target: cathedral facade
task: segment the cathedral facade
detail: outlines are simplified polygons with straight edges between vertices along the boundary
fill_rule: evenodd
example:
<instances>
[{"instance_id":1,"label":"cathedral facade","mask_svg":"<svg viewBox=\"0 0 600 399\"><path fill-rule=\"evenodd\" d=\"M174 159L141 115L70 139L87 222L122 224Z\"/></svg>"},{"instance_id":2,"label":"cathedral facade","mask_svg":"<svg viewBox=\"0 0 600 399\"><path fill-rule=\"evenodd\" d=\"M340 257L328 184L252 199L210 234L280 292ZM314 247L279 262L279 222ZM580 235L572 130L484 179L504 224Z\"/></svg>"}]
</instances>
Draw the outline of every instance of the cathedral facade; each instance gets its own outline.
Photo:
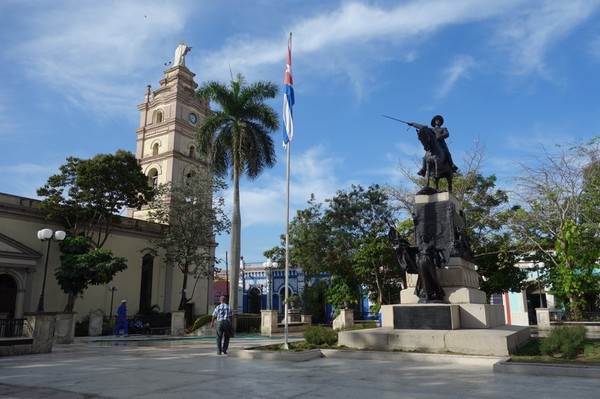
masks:
<instances>
[{"instance_id":1,"label":"cathedral facade","mask_svg":"<svg viewBox=\"0 0 600 399\"><path fill-rule=\"evenodd\" d=\"M179 46L176 52L174 65L166 70L158 88L154 90L148 84L142 104L138 105L140 125L136 132L136 156L149 185L182 181L197 173L209 174L206 163L196 154L195 133L209 109L208 104L196 99L194 75L185 65L185 52ZM23 318L27 313L39 310L39 300L43 293L44 312L60 312L65 308L67 296L60 288L53 273L60 264L59 243L52 239L44 241L38 239L38 230L49 229L54 232L64 230L59 220L49 221L39 207L39 200L0 193L0 319ZM146 221L148 208L130 209L111 235L104 248L111 250L115 256L128 258L128 268L117 274L111 283L105 286L91 286L75 303L76 320L82 320L92 311L100 310L107 315L115 312L115 308L123 299L127 300L129 314L155 306L162 312L177 310L181 296L183 275L178 268L165 263L164 258L152 256L150 240L159 236L167 227ZM208 313L213 307L212 278L201 278L197 281L192 277L188 284L187 297L191 297L187 310L194 314ZM198 249L214 253L214 247Z\"/></svg>"}]
</instances>

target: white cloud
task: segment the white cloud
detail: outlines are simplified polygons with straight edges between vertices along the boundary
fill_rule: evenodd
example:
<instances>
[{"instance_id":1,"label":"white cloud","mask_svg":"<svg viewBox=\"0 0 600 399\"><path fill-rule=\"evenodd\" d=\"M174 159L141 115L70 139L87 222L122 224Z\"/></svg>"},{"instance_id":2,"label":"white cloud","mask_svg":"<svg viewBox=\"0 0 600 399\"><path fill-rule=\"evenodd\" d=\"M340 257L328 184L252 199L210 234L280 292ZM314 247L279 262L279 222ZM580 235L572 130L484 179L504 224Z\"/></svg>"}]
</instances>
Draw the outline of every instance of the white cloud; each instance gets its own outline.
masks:
<instances>
[{"instance_id":1,"label":"white cloud","mask_svg":"<svg viewBox=\"0 0 600 399\"><path fill-rule=\"evenodd\" d=\"M468 23L501 16L524 0L516 0L493 3L467 0L449 2L431 0L427 1L419 0L400 4L394 7L383 7L357 2L343 2L334 10L297 20L289 29L294 36L293 51L294 63L302 63L302 68L315 79L342 79L351 84L358 99L366 95L373 82L373 77L368 67L376 63L395 59L409 63L418 57L418 45L431 35L451 25ZM236 71L242 71L249 78L270 72L284 64L286 32L275 30L277 37L250 39L246 36L237 38L215 52L209 53L201 60L200 69L209 80L223 80L229 77L229 64Z\"/></svg>"},{"instance_id":2,"label":"white cloud","mask_svg":"<svg viewBox=\"0 0 600 399\"><path fill-rule=\"evenodd\" d=\"M167 8L163 2L152 1L141 2L103 1L99 2L70 2L68 7L41 6L26 19L21 20L23 31L27 32L9 42L6 53L8 61L20 65L30 78L43 82L43 86L58 92L69 100L72 106L95 110L100 114L109 114L117 111L129 114L131 103L140 97L139 91L151 72L157 70L157 60L171 60L171 51L166 58L162 41L169 40L169 48L174 50L177 44L175 38L185 25L187 16L184 3L173 3Z\"/></svg>"},{"instance_id":3,"label":"white cloud","mask_svg":"<svg viewBox=\"0 0 600 399\"><path fill-rule=\"evenodd\" d=\"M475 64L474 58L464 55L456 56L451 64L444 71L444 80L436 94L437 98L444 98L454 86L458 80L469 77L469 72Z\"/></svg>"},{"instance_id":4,"label":"white cloud","mask_svg":"<svg viewBox=\"0 0 600 399\"><path fill-rule=\"evenodd\" d=\"M544 58L548 50L569 33L575 29L599 7L599 3L585 0L577 0L566 2L558 2L549 0L528 3L502 18L496 27L496 43L508 56L508 69L511 73L518 74L538 73L544 77L548 77L549 71Z\"/></svg>"},{"instance_id":5,"label":"white cloud","mask_svg":"<svg viewBox=\"0 0 600 399\"><path fill-rule=\"evenodd\" d=\"M294 154L291 160L290 197L290 217L292 218L296 210L305 208L311 194L314 194L319 202L331 197L339 187L339 183L335 177L340 174L335 170L341 161L335 158L325 156L326 152L324 147L319 146L310 149L303 153ZM261 182L243 180L240 189L240 200L243 228L259 225L270 225L283 223L285 216L286 185L285 174L277 174L267 171L258 178ZM226 206L230 214L232 194L231 187L224 195ZM277 163L276 168L285 167L285 160Z\"/></svg>"},{"instance_id":6,"label":"white cloud","mask_svg":"<svg viewBox=\"0 0 600 399\"><path fill-rule=\"evenodd\" d=\"M509 55L513 71L524 73L544 70L543 57L552 44L571 30L598 6L594 1L561 2L545 1L539 6L520 0L496 2L420 0L405 2L392 6L353 1L342 1L337 8L320 13L313 12L295 18L289 27L283 20L266 34L250 32L230 38L216 50L194 48L190 56L191 68L199 72L202 80L225 80L229 78L229 65L234 72L242 72L251 80L281 75L287 31L294 32L294 62L301 63L305 72L313 75L310 80L343 79L351 84L358 99L368 96L375 84L370 66L389 61L410 62L419 56L419 43L450 26L488 20L497 29L496 44ZM156 61L171 62L176 42L194 20L189 10L196 6L190 2L133 1L105 1L101 2L71 2L68 7L30 8L31 14L21 28L29 33L6 43L7 62L17 63L26 68L29 75L69 98L73 107L88 107L92 103L97 113L129 112L129 105L140 98L139 87L151 82L149 76L160 78ZM444 88L448 91L469 67L462 58L447 73Z\"/></svg>"}]
</instances>

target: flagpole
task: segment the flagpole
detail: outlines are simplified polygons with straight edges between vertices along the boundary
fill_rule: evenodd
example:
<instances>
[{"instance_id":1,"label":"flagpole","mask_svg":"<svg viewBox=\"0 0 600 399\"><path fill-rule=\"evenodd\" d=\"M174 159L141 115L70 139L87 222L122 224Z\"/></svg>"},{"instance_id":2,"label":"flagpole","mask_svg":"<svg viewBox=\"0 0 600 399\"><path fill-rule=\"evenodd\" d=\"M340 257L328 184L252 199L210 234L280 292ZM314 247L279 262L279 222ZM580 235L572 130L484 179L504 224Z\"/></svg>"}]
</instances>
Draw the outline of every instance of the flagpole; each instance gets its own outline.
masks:
<instances>
[{"instance_id":1,"label":"flagpole","mask_svg":"<svg viewBox=\"0 0 600 399\"><path fill-rule=\"evenodd\" d=\"M289 328L288 311L289 305L288 301L289 293L289 219L290 185L290 161L291 143L293 136L293 128L292 107L294 102L293 87L293 80L291 74L291 56L292 34L290 31L288 42L288 50L284 83L286 87L286 94L284 94L284 120L285 126L284 145L286 149L286 211L285 234L285 280L284 285L285 289L284 300L284 339L283 350L289 350L288 337Z\"/></svg>"},{"instance_id":2,"label":"flagpole","mask_svg":"<svg viewBox=\"0 0 600 399\"><path fill-rule=\"evenodd\" d=\"M289 209L290 187L290 162L291 142L288 142L286 148L286 219L285 242L285 295L284 318L285 319L284 326L284 344L283 349L289 349L288 340L288 317L288 305L289 307L288 299L289 291L288 293L289 281Z\"/></svg>"}]
</instances>

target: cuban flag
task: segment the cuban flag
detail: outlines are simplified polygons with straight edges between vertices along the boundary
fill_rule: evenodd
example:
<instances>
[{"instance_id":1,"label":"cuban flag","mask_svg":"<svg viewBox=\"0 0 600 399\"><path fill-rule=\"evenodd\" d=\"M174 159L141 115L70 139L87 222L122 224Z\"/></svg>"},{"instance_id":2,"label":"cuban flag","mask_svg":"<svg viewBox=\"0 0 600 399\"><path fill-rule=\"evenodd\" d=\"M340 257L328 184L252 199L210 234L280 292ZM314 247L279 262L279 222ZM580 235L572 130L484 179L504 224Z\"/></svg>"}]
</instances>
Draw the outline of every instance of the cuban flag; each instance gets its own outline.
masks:
<instances>
[{"instance_id":1,"label":"cuban flag","mask_svg":"<svg viewBox=\"0 0 600 399\"><path fill-rule=\"evenodd\" d=\"M283 135L283 141L284 149L288 143L292 141L294 133L292 108L294 104L294 95L292 73L291 53L292 37L291 32L288 41L288 50L284 80L283 113L284 130Z\"/></svg>"}]
</instances>

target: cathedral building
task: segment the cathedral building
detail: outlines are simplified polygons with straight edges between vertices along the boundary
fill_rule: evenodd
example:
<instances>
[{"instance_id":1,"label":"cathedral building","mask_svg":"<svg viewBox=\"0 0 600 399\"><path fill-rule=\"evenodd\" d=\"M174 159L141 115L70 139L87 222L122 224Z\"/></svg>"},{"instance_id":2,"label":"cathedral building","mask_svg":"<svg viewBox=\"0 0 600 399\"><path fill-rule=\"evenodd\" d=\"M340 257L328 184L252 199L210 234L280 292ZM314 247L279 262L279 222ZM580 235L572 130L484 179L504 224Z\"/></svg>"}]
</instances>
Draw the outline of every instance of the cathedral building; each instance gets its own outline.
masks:
<instances>
[{"instance_id":1,"label":"cathedral building","mask_svg":"<svg viewBox=\"0 0 600 399\"><path fill-rule=\"evenodd\" d=\"M136 132L136 157L150 185L182 181L197 173L208 173L207 164L196 154L195 133L209 111L208 104L197 99L193 93L198 86L194 79L195 75L185 65L185 54L190 50L182 42L176 50L173 65L165 71L159 87L154 90L148 85L143 102L137 106L140 113L140 125ZM49 228L53 232L64 230L60 221L46 220L44 212L39 209L40 200L0 193L0 319L23 318L25 314L38 310L41 296L44 312L62 312L68 300L53 275L60 262L60 249L55 237L43 241L38 238L38 231ZM123 299L127 299L129 315L156 305L162 313L177 310L181 296L183 275L176 266L165 264L164 258L151 256L150 240L159 236L167 227L146 221L148 208L130 209L115 228L104 248L111 250L115 256L128 258L128 268L116 275L111 283L105 286L91 286L75 302L76 320L82 320L92 311L100 310L107 315L115 312L115 308ZM193 277L188 282L187 296L192 297L187 310L192 314L208 313L213 307L212 278L202 278L196 282ZM203 250L215 252L214 247ZM189 288L195 285L193 295Z\"/></svg>"}]
</instances>

